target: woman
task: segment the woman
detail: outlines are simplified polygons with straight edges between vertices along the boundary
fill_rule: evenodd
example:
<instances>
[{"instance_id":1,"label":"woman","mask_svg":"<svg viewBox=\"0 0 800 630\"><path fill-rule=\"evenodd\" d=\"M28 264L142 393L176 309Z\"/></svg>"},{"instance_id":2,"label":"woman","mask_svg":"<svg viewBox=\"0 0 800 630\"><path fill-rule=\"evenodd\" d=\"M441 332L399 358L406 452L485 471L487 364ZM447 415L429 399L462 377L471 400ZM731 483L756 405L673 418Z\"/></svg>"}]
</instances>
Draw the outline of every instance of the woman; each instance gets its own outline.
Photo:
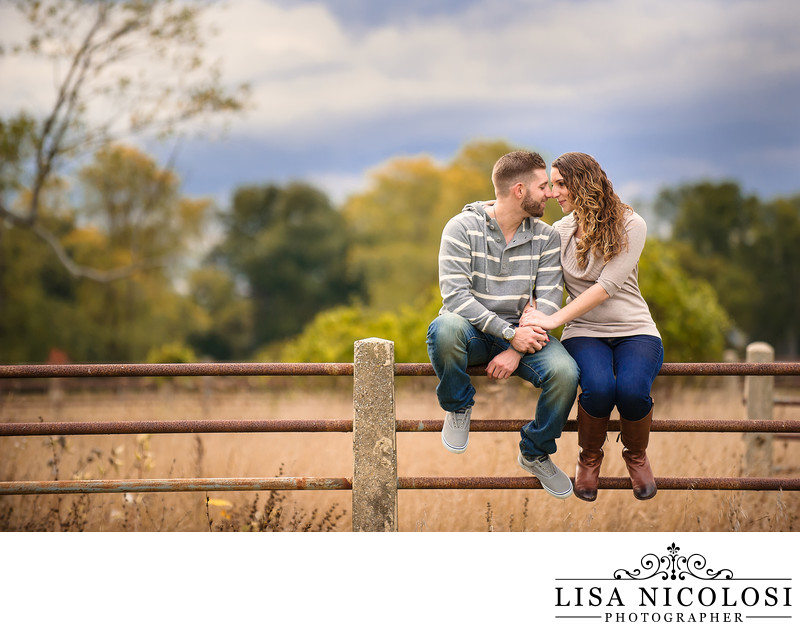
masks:
<instances>
[{"instance_id":1,"label":"woman","mask_svg":"<svg viewBox=\"0 0 800 630\"><path fill-rule=\"evenodd\" d=\"M653 411L653 401L650 395L651 386L662 365L664 353L660 335L638 286L638 261L646 239L646 222L619 199L605 173L594 158L582 153L565 153L551 164L552 193L567 216L553 224L561 236L561 259L568 298L566 306L549 317L531 308L521 318L520 325L537 325L549 330L565 325L560 341L579 365L581 393L578 400L578 441L580 448L574 491L584 501L595 501L609 418L615 405L620 413L620 432L625 460L636 499L651 499L658 489L646 454Z\"/></svg>"}]
</instances>

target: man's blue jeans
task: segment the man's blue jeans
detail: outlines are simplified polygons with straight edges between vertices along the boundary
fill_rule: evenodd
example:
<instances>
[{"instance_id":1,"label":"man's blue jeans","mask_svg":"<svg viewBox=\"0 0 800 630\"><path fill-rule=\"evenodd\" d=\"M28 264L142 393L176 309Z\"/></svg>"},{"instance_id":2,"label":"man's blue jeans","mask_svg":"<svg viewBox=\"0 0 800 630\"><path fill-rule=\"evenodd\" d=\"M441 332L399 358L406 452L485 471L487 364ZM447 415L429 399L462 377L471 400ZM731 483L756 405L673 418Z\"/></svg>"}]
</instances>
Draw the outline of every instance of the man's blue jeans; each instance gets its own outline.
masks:
<instances>
[{"instance_id":1,"label":"man's blue jeans","mask_svg":"<svg viewBox=\"0 0 800 630\"><path fill-rule=\"evenodd\" d=\"M630 421L640 420L648 414L653 404L650 394L652 385L663 363L664 351L661 339L650 335L635 335L631 336L603 338L575 337L564 340L563 345L579 365L581 392L579 400L583 409L591 415L600 418L608 417L616 404L621 417Z\"/></svg>"},{"instance_id":2,"label":"man's blue jeans","mask_svg":"<svg viewBox=\"0 0 800 630\"><path fill-rule=\"evenodd\" d=\"M561 434L576 396L579 372L576 364L557 339L551 336L543 350L524 356L514 374L528 381L541 390L534 420L522 427L520 449L525 459L556 452L556 440ZM509 347L509 343L500 338L481 332L460 315L445 313L436 318L429 327L427 337L428 353L439 382L437 393L440 405L446 411L454 411L474 405L475 389L467 372L469 366L486 364L495 356Z\"/></svg>"}]
</instances>

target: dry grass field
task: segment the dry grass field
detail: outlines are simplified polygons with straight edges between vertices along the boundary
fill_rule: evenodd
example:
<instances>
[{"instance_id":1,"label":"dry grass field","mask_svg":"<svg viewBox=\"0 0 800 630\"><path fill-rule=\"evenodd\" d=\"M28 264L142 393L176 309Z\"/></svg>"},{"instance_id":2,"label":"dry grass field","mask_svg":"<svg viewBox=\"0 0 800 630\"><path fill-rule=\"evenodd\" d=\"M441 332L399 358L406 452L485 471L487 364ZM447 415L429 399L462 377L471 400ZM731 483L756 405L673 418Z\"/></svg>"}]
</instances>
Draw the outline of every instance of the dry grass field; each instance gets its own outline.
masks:
<instances>
[{"instance_id":1,"label":"dry grass field","mask_svg":"<svg viewBox=\"0 0 800 630\"><path fill-rule=\"evenodd\" d=\"M428 490L399 492L400 531L543 531L562 532L631 531L795 531L800 528L800 492L662 491L651 501L637 502L629 490L601 490L597 502L558 501L541 490ZM0 480L309 476L351 477L353 465L351 435L346 433L272 434L139 435L0 438ZM274 493L201 492L40 496L0 496L0 531L350 531L350 491L295 491ZM228 390L161 387L148 391L120 388L116 391L64 393L57 395L5 392L0 399L0 422L19 422L141 419L352 418L352 381L318 377L259 381ZM398 434L398 467L400 476L525 476L516 463L518 433L472 433L468 451L459 457L443 450L438 433ZM739 476L744 449L741 434L653 433L648 453L657 476ZM655 384L656 418L746 418L740 379L728 378L703 388L662 379ZM474 418L525 418L533 412L537 391L516 380L498 386L476 378L479 391ZM397 379L397 418L420 419L440 417L432 379ZM790 477L800 476L800 440L774 441L775 475ZM626 475L616 432L609 434L602 476ZM554 460L572 476L577 454L576 433L564 433ZM798 408L776 407L775 418L796 417Z\"/></svg>"}]
</instances>

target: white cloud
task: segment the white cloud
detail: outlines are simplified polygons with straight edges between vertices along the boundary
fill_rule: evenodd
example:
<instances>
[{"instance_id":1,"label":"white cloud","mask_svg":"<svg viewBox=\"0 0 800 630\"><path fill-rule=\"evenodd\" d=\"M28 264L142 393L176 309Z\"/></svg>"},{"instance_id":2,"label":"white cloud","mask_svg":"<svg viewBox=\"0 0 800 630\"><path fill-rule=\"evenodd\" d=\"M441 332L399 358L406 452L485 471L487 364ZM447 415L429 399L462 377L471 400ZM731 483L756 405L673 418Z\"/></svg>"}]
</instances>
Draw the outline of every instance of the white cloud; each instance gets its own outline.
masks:
<instances>
[{"instance_id":1,"label":"white cloud","mask_svg":"<svg viewBox=\"0 0 800 630\"><path fill-rule=\"evenodd\" d=\"M219 31L206 48L210 59L220 59L226 82L251 82L255 109L232 124L233 136L268 142L270 152L289 146L296 157L304 149L320 152L320 138L325 146L377 143L380 139L357 133L361 126L375 131L380 120L400 121L392 135L420 137L411 152L442 152L472 137L549 138L552 150L580 149L590 139L608 148L622 135L702 136L712 124L775 119L777 109L760 110L778 89L797 84L800 73L800 12L791 0L624 0L541 2L522 0L485 0L451 12L352 29L322 3L278 3L265 0L235 0L208 12L208 24ZM54 99L54 74L48 64L0 56L0 116L25 108L42 113ZM709 154L660 156L656 147L648 156L640 155L645 142L637 138L637 154L615 163L631 179L629 191L639 193L667 174L683 177L698 172L711 175L725 169ZM358 161L353 157L347 167L331 163L329 173L323 173L319 160L307 170L339 197L358 183L359 176L342 172ZM0 40L5 44L22 31L21 21L7 4L0 3ZM651 164L646 172L631 173L626 165L646 160ZM683 114L700 101L708 105L708 112ZM796 156L796 147L780 149Z\"/></svg>"},{"instance_id":2,"label":"white cloud","mask_svg":"<svg viewBox=\"0 0 800 630\"><path fill-rule=\"evenodd\" d=\"M212 9L207 18L220 33L210 41L209 57L221 59L227 81L252 83L256 108L238 128L274 135L309 134L339 121L350 121L398 110L458 109L465 103L484 106L491 112L508 107L528 107L546 112L600 110L632 103L668 103L716 91L739 91L744 84L788 80L800 73L800 39L796 37L798 18L794 3L777 0L758 2L709 0L572 2L513 4L513 12L503 16L503 2L483 2L459 13L355 32L347 29L323 4L276 5L264 0L238 0ZM4 86L0 112L24 106L43 109L53 98L52 69L7 57L0 62ZM20 28L20 20L7 6L0 10L2 40Z\"/></svg>"},{"instance_id":3,"label":"white cloud","mask_svg":"<svg viewBox=\"0 0 800 630\"><path fill-rule=\"evenodd\" d=\"M667 3L630 0L534 4L501 22L497 15L503 3L487 2L460 14L376 28L365 33L348 32L323 5L301 5L282 8L254 0L233 3L216 21L223 29L215 50L225 58L226 74L238 80L252 78L258 107L245 124L265 133L304 133L327 126L337 120L352 120L405 108L427 109L456 108L465 103L482 104L491 110L511 105L556 111L568 105L572 111L618 107L624 103L668 103L718 91L737 91L750 82L759 82L762 77L789 78L800 72L800 45L790 25L798 26L797 12L789 2L732 2L681 0Z\"/></svg>"}]
</instances>

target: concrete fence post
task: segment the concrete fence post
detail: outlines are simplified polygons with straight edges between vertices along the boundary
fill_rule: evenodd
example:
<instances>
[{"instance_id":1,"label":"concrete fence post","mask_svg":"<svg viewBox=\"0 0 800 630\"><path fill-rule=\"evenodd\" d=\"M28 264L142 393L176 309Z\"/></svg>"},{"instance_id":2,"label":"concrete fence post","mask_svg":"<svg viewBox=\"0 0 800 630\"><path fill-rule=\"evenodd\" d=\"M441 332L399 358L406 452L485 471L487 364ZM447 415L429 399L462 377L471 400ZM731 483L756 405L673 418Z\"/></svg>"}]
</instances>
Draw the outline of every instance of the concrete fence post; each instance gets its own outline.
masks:
<instances>
[{"instance_id":1,"label":"concrete fence post","mask_svg":"<svg viewBox=\"0 0 800 630\"><path fill-rule=\"evenodd\" d=\"M747 413L749 419L773 419L774 376L745 376L745 395L747 403ZM743 469L743 473L752 476L768 476L772 474L772 435L768 433L751 433L744 436L746 447ZM746 363L773 362L775 355L774 350L769 344L762 342L755 342L748 345L746 349Z\"/></svg>"},{"instance_id":2,"label":"concrete fence post","mask_svg":"<svg viewBox=\"0 0 800 630\"><path fill-rule=\"evenodd\" d=\"M394 375L394 342L376 338L370 338L354 342L354 410L353 433L354 467L352 487L352 511L353 531L397 531L397 471Z\"/></svg>"}]
</instances>

